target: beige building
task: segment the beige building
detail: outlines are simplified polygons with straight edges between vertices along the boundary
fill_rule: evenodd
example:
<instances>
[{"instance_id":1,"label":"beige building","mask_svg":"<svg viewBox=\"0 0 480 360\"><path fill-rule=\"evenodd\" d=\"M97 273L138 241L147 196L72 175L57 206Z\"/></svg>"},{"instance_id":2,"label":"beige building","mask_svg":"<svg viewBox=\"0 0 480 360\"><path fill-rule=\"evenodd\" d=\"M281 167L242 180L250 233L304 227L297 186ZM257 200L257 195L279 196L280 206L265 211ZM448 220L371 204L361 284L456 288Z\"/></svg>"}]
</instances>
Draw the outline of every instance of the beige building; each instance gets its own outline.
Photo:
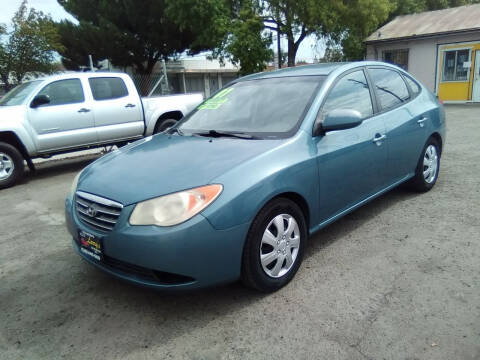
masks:
<instances>
[{"instance_id":1,"label":"beige building","mask_svg":"<svg viewBox=\"0 0 480 360\"><path fill-rule=\"evenodd\" d=\"M378 60L393 63L407 70L438 95L441 100L448 102L480 102L480 4L464 6L397 17L370 35L365 41L367 48L366 60Z\"/></svg>"}]
</instances>

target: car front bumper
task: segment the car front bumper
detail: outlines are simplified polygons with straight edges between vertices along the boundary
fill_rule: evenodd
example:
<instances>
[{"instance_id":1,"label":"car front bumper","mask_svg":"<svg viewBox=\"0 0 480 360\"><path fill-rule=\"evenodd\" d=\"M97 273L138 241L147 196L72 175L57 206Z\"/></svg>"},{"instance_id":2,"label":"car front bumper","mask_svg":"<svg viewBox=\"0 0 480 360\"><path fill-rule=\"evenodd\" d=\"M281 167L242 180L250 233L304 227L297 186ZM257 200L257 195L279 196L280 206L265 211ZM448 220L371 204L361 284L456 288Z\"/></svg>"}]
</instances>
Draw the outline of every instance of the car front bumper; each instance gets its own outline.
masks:
<instances>
[{"instance_id":1,"label":"car front bumper","mask_svg":"<svg viewBox=\"0 0 480 360\"><path fill-rule=\"evenodd\" d=\"M240 277L241 263L244 242L249 228L249 223L235 226L226 230L216 230L205 217L200 214L180 225L164 228L153 226L130 226L128 220L134 206L125 206L113 230L109 232L101 232L80 221L76 214L72 198L68 197L66 201L66 221L68 229L73 238L73 246L77 253L89 262L104 271L122 279L144 286L160 289L170 290L193 289L206 287L234 281ZM102 239L102 249L104 257L102 261L98 261L80 252L79 240L78 235L80 229Z\"/></svg>"}]
</instances>

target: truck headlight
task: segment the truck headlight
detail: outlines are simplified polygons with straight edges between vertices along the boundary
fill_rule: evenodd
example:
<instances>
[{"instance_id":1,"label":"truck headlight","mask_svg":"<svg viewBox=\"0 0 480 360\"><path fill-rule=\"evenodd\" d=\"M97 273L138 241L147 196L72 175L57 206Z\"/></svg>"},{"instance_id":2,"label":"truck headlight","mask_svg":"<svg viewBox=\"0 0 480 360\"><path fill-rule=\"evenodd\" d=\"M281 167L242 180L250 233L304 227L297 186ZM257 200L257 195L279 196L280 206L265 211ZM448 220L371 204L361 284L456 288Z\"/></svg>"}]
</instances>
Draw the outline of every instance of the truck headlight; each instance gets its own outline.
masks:
<instances>
[{"instance_id":1,"label":"truck headlight","mask_svg":"<svg viewBox=\"0 0 480 360\"><path fill-rule=\"evenodd\" d=\"M188 220L200 212L213 202L221 193L223 186L219 184L213 184L179 192L163 196L138 203L131 215L129 221L131 225L146 225L171 226L179 224Z\"/></svg>"}]
</instances>

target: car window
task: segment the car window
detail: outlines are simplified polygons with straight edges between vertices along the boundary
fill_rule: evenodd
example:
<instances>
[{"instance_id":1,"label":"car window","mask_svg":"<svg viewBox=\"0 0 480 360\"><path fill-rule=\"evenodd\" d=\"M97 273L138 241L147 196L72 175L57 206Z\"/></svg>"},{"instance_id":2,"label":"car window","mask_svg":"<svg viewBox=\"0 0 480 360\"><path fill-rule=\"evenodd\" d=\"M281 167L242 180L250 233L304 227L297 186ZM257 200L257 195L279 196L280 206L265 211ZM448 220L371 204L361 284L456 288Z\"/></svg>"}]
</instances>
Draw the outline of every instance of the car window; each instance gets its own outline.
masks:
<instances>
[{"instance_id":1,"label":"car window","mask_svg":"<svg viewBox=\"0 0 480 360\"><path fill-rule=\"evenodd\" d=\"M337 82L332 90L328 95L326 100L319 115L320 121L324 118L325 114L334 109L350 109L358 111L362 116L363 119L373 115L373 108L369 89L367 81L363 71L359 70L346 75Z\"/></svg>"},{"instance_id":2,"label":"car window","mask_svg":"<svg viewBox=\"0 0 480 360\"><path fill-rule=\"evenodd\" d=\"M84 101L84 94L80 79L67 79L53 82L45 86L37 95L47 95L50 100L49 104L43 105L44 106L58 105L80 103Z\"/></svg>"},{"instance_id":3,"label":"car window","mask_svg":"<svg viewBox=\"0 0 480 360\"><path fill-rule=\"evenodd\" d=\"M286 137L291 136L302 120L303 116L318 88L324 80L324 76L291 76L285 77L258 79L241 81L225 88L206 100L198 106L196 111L187 116L179 125L179 129L187 133L207 132L213 130L227 132L241 132L260 137Z\"/></svg>"},{"instance_id":4,"label":"car window","mask_svg":"<svg viewBox=\"0 0 480 360\"><path fill-rule=\"evenodd\" d=\"M405 80L409 86L415 96L416 95L419 93L420 93L420 86L412 79L408 76L404 75Z\"/></svg>"},{"instance_id":5,"label":"car window","mask_svg":"<svg viewBox=\"0 0 480 360\"><path fill-rule=\"evenodd\" d=\"M93 78L89 78L89 82L92 92L94 100L106 100L119 98L124 97L128 95L128 91L126 86L124 82L121 78L115 77L97 77Z\"/></svg>"},{"instance_id":6,"label":"car window","mask_svg":"<svg viewBox=\"0 0 480 360\"><path fill-rule=\"evenodd\" d=\"M405 102L409 99L409 93L406 85L399 73L395 70L374 68L368 70L374 85L381 110L386 110L397 106Z\"/></svg>"}]
</instances>

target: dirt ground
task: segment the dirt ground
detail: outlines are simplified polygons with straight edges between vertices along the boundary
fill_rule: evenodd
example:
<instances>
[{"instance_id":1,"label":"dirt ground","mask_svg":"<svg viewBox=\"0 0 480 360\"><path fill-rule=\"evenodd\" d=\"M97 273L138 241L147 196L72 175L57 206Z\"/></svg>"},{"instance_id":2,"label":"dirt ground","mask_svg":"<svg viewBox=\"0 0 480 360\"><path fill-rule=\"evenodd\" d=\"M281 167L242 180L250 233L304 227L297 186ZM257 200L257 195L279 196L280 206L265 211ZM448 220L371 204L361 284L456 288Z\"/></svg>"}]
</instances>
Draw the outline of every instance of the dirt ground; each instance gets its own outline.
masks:
<instances>
[{"instance_id":1,"label":"dirt ground","mask_svg":"<svg viewBox=\"0 0 480 360\"><path fill-rule=\"evenodd\" d=\"M447 110L448 134L438 182L431 192L420 195L396 189L322 230L310 239L305 260L294 280L285 288L271 295L262 295L235 284L188 294L166 295L121 282L95 269L74 253L64 222L64 200L75 174L96 156L40 163L36 176L30 176L20 185L0 192L0 359L261 359L480 359L480 106L449 106Z\"/></svg>"}]
</instances>

